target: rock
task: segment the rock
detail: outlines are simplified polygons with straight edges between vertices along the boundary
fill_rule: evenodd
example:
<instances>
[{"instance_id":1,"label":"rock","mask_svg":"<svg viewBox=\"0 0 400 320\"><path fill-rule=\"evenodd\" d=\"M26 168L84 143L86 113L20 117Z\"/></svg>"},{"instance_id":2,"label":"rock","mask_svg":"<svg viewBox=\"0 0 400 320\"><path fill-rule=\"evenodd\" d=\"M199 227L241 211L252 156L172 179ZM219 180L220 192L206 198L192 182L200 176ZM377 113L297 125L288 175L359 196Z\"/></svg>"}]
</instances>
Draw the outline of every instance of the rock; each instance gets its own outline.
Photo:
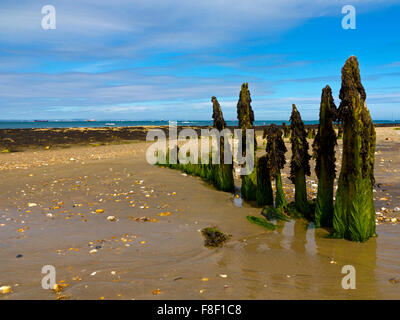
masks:
<instances>
[{"instance_id":1,"label":"rock","mask_svg":"<svg viewBox=\"0 0 400 320\"><path fill-rule=\"evenodd\" d=\"M35 207L38 205L35 203L28 203L28 207Z\"/></svg>"},{"instance_id":2,"label":"rock","mask_svg":"<svg viewBox=\"0 0 400 320\"><path fill-rule=\"evenodd\" d=\"M54 291L54 293L58 294L65 288L69 286L69 284L63 283L58 283L60 284L55 284L52 290Z\"/></svg>"},{"instance_id":3,"label":"rock","mask_svg":"<svg viewBox=\"0 0 400 320\"><path fill-rule=\"evenodd\" d=\"M24 256L21 254L18 254L16 257L16 258L20 258Z\"/></svg>"},{"instance_id":4,"label":"rock","mask_svg":"<svg viewBox=\"0 0 400 320\"><path fill-rule=\"evenodd\" d=\"M400 283L400 278L399 277L396 277L389 279L389 282L393 284L395 284Z\"/></svg>"},{"instance_id":5,"label":"rock","mask_svg":"<svg viewBox=\"0 0 400 320\"><path fill-rule=\"evenodd\" d=\"M0 293L5 294L12 292L11 291L11 286L1 286L0 289Z\"/></svg>"},{"instance_id":6,"label":"rock","mask_svg":"<svg viewBox=\"0 0 400 320\"><path fill-rule=\"evenodd\" d=\"M116 221L116 217L114 216L109 216L108 215L107 220L112 222Z\"/></svg>"}]
</instances>

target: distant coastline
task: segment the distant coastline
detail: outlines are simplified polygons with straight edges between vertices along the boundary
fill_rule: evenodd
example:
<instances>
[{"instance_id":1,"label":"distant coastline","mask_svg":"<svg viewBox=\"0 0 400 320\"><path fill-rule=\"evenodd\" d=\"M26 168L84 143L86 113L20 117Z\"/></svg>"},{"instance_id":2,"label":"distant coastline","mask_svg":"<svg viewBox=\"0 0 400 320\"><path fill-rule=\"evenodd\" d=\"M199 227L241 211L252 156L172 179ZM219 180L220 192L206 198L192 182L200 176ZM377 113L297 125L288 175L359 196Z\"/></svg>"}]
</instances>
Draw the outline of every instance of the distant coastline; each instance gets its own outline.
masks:
<instances>
[{"instance_id":1,"label":"distant coastline","mask_svg":"<svg viewBox=\"0 0 400 320\"><path fill-rule=\"evenodd\" d=\"M168 120L149 121L108 120L101 121L73 120L43 120L39 121L35 120L28 121L8 120L0 120L0 129L28 129L63 128L94 128L109 127L111 123L112 127L133 127L156 126L166 126L169 124ZM194 126L199 127L212 125L212 121L200 120L188 120L184 121L177 121L178 126ZM274 123L279 125L284 122L288 124L289 120L259 120L254 123L255 126L265 126ZM373 124L380 125L400 125L400 120L393 121L391 120L375 120ZM313 120L311 121L303 121L307 125L318 125L318 120ZM237 126L238 121L226 121L228 126Z\"/></svg>"},{"instance_id":2,"label":"distant coastline","mask_svg":"<svg viewBox=\"0 0 400 320\"><path fill-rule=\"evenodd\" d=\"M13 152L19 152L28 149L47 149L57 147L64 148L79 145L91 145L96 146L108 144L113 144L130 143L136 141L146 141L147 134L150 129L162 129L168 137L169 132L167 121L162 121L135 122L131 123L114 121L115 126L105 126L106 121L83 123L77 122L75 127L71 127L71 122L56 122L64 126L55 127L52 122L44 123L29 122L37 127L32 128L28 127L16 128L0 128L0 152L4 153ZM211 123L208 121L184 121L178 123L178 133L184 128L189 127L195 129L198 135L201 135L201 129L210 127ZM262 134L263 130L273 121L257 121L255 128L256 134ZM400 122L380 121L374 125L377 127L400 127ZM304 121L307 128L317 128L317 121ZM237 123L227 121L228 128L233 129L237 127ZM282 124L283 121L276 121L277 124ZM6 122L2 122L3 125L7 126Z\"/></svg>"}]
</instances>

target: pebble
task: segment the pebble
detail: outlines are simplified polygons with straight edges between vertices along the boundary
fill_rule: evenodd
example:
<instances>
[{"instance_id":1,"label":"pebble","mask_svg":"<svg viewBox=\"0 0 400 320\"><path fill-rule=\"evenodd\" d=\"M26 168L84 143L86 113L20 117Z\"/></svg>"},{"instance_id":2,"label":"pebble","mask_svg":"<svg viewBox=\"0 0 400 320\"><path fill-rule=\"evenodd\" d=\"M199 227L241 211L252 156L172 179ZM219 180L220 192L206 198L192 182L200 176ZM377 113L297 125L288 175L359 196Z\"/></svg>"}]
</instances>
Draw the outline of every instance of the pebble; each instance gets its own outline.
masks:
<instances>
[{"instance_id":1,"label":"pebble","mask_svg":"<svg viewBox=\"0 0 400 320\"><path fill-rule=\"evenodd\" d=\"M393 284L395 284L400 283L400 278L399 277L396 277L389 279L389 282Z\"/></svg>"}]
</instances>

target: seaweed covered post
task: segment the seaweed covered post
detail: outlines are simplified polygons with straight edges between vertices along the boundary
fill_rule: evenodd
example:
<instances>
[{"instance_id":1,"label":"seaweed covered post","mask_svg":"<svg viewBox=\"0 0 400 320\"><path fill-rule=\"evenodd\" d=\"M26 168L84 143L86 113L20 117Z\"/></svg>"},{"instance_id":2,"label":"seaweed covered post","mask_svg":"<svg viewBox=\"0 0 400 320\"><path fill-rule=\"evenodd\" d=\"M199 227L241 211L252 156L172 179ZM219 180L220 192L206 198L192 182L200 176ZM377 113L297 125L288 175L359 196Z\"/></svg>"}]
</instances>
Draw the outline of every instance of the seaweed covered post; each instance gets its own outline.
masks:
<instances>
[{"instance_id":1,"label":"seaweed covered post","mask_svg":"<svg viewBox=\"0 0 400 320\"><path fill-rule=\"evenodd\" d=\"M282 129L284 138L288 138L290 135L290 129L286 124L284 121L282 124Z\"/></svg>"},{"instance_id":2,"label":"seaweed covered post","mask_svg":"<svg viewBox=\"0 0 400 320\"><path fill-rule=\"evenodd\" d=\"M334 123L336 119L336 106L332 94L331 88L327 85L322 91L320 109L318 131L313 144L313 156L316 161L316 166L315 171L318 178L318 190L315 211L315 223L317 227L332 227L333 221L333 216L334 204L333 200L334 188L334 181L336 172L335 165L335 146L337 145L337 141Z\"/></svg>"},{"instance_id":3,"label":"seaweed covered post","mask_svg":"<svg viewBox=\"0 0 400 320\"><path fill-rule=\"evenodd\" d=\"M307 199L306 179L305 176L310 174L310 166L309 164L310 156L308 152L309 146L307 140L307 134L299 112L293 103L292 112L290 119L292 153L290 179L295 185L295 208L306 217L310 219L310 206Z\"/></svg>"},{"instance_id":4,"label":"seaweed covered post","mask_svg":"<svg viewBox=\"0 0 400 320\"><path fill-rule=\"evenodd\" d=\"M373 198L374 170L374 159L376 136L370 114L365 102L366 94L361 82L358 60L355 56L351 56L346 62L342 70L342 84L339 97L341 101L339 108L339 119L343 125L343 150L342 165L339 180L333 219L334 237L363 242L375 235L375 214Z\"/></svg>"},{"instance_id":5,"label":"seaweed covered post","mask_svg":"<svg viewBox=\"0 0 400 320\"><path fill-rule=\"evenodd\" d=\"M283 169L286 162L285 155L287 149L284 142L282 138L282 132L276 124L271 124L266 130L267 141L266 152L266 156L267 166L271 179L275 179L276 188L275 203L275 207L285 209L287 204L283 190L282 184L281 173L281 169Z\"/></svg>"},{"instance_id":6,"label":"seaweed covered post","mask_svg":"<svg viewBox=\"0 0 400 320\"><path fill-rule=\"evenodd\" d=\"M214 95L211 99L211 101L213 104L213 112L212 116L213 120L213 127L217 129L219 131L223 130L226 126L226 123L223 117L222 111L219 103L216 97Z\"/></svg>"},{"instance_id":7,"label":"seaweed covered post","mask_svg":"<svg viewBox=\"0 0 400 320\"><path fill-rule=\"evenodd\" d=\"M258 159L257 164L257 185L256 198L258 206L273 205L273 193L271 181L270 174L268 166L268 159L266 154Z\"/></svg>"},{"instance_id":8,"label":"seaweed covered post","mask_svg":"<svg viewBox=\"0 0 400 320\"><path fill-rule=\"evenodd\" d=\"M220 190L230 192L234 190L233 165L232 159L229 163L225 163L225 158L224 145L225 139L221 135L220 140L219 152L221 164L209 164L214 167L212 171L214 175L213 179L215 186ZM213 127L219 131L225 130L226 125L219 102L215 96L210 99L213 104L213 113L212 117L214 122L213 123ZM229 149L227 152L230 152L230 156L232 155Z\"/></svg>"},{"instance_id":9,"label":"seaweed covered post","mask_svg":"<svg viewBox=\"0 0 400 320\"><path fill-rule=\"evenodd\" d=\"M242 141L238 143L242 143L242 152L245 153L246 151L246 130L252 129L254 121L254 113L251 106L251 99L250 92L248 89L248 83L242 83L241 89L237 106L237 117L239 121L239 127L242 131ZM248 175L242 175L242 184L241 191L243 199L248 200L256 200L257 186L257 170L253 170L253 172ZM256 139L251 143L254 143L254 150L256 150ZM255 169L257 164L255 160Z\"/></svg>"}]
</instances>

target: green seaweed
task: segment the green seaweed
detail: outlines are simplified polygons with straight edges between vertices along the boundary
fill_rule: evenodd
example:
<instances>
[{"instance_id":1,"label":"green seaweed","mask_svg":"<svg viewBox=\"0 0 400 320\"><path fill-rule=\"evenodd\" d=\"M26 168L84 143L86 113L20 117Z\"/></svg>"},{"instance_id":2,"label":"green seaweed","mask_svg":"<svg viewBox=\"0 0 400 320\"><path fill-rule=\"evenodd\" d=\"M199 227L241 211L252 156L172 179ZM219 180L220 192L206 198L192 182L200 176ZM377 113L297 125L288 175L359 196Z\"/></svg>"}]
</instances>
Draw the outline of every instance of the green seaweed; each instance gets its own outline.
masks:
<instances>
[{"instance_id":1,"label":"green seaweed","mask_svg":"<svg viewBox=\"0 0 400 320\"><path fill-rule=\"evenodd\" d=\"M287 206L287 204L285 196L282 185L282 183L281 174L279 170L278 172L275 176L276 191L275 198L275 207L277 208L281 208L285 209Z\"/></svg>"},{"instance_id":2,"label":"green seaweed","mask_svg":"<svg viewBox=\"0 0 400 320\"><path fill-rule=\"evenodd\" d=\"M258 159L257 164L257 185L256 194L257 204L260 206L273 205L273 193L270 176L268 165L268 160L266 154Z\"/></svg>"},{"instance_id":3,"label":"green seaweed","mask_svg":"<svg viewBox=\"0 0 400 320\"><path fill-rule=\"evenodd\" d=\"M285 208L286 206L286 201L285 196L283 190L281 176L281 169L283 169L286 162L285 155L287 150L284 142L282 138L282 131L279 127L274 124L269 125L265 131L265 135L267 139L266 152L267 167L271 178L275 179L276 189L275 202L275 206Z\"/></svg>"},{"instance_id":4,"label":"green seaweed","mask_svg":"<svg viewBox=\"0 0 400 320\"><path fill-rule=\"evenodd\" d=\"M334 210L333 225L334 230L333 237L338 238L344 238L353 241L363 242L376 235L375 212L373 198L374 170L374 158L376 137L374 127L368 110L365 103L366 94L361 82L359 65L356 57L352 56L346 62L342 70L342 85L339 96L341 100L339 108L339 118L343 126L343 148L342 165L339 180Z\"/></svg>"},{"instance_id":5,"label":"green seaweed","mask_svg":"<svg viewBox=\"0 0 400 320\"><path fill-rule=\"evenodd\" d=\"M219 103L216 97L214 95L211 99L211 101L213 104L213 112L212 117L214 122L213 123L213 127L220 131L224 129L226 127L226 123L223 117L222 111Z\"/></svg>"},{"instance_id":6,"label":"green seaweed","mask_svg":"<svg viewBox=\"0 0 400 320\"><path fill-rule=\"evenodd\" d=\"M282 129L284 138L289 138L290 136L290 130L289 125L288 127L284 121L282 124Z\"/></svg>"},{"instance_id":7,"label":"green seaweed","mask_svg":"<svg viewBox=\"0 0 400 320\"><path fill-rule=\"evenodd\" d=\"M258 217L252 216L248 216L246 217L248 221L254 224L256 224L265 228L269 230L275 230L276 228L277 227L273 224L269 222L264 219Z\"/></svg>"},{"instance_id":8,"label":"green seaweed","mask_svg":"<svg viewBox=\"0 0 400 320\"><path fill-rule=\"evenodd\" d=\"M244 155L246 151L246 130L252 129L254 121L254 113L251 106L251 99L250 92L248 89L248 83L243 83L240 90L239 99L237 105L237 116L239 123L239 127L242 131L242 151ZM249 201L253 201L257 200L257 164L255 159L254 169L250 174L246 175L242 175L242 181L241 192L243 199ZM254 150L257 150L257 146L255 136L254 139Z\"/></svg>"},{"instance_id":9,"label":"green seaweed","mask_svg":"<svg viewBox=\"0 0 400 320\"><path fill-rule=\"evenodd\" d=\"M306 218L310 218L310 209L307 198L306 181L305 176L310 174L310 168L309 161L311 157L308 152L309 146L306 137L307 136L303 121L295 105L293 103L292 112L290 119L292 153L291 164L290 179L295 185L295 203L298 211L302 213Z\"/></svg>"},{"instance_id":10,"label":"green seaweed","mask_svg":"<svg viewBox=\"0 0 400 320\"><path fill-rule=\"evenodd\" d=\"M210 154L209 164L201 164L201 159L198 159L197 163L193 163L189 162L185 164L179 163L174 164L169 162L169 150L166 156L166 163L164 164L157 162L158 165L168 167L172 169L176 169L186 173L187 174L201 177L204 180L211 184L217 189L223 191L230 192L234 192L233 163L224 163L225 159L224 154L224 137L220 137L219 153L221 164L212 164L212 157ZM213 102L213 110L214 128L220 131L224 129L226 125L220 106L216 97L212 97L211 101Z\"/></svg>"},{"instance_id":11,"label":"green seaweed","mask_svg":"<svg viewBox=\"0 0 400 320\"><path fill-rule=\"evenodd\" d=\"M332 95L331 87L327 86L322 90L318 131L313 144L313 156L316 160L316 166L315 170L318 178L318 190L315 208L315 223L316 227L333 227L333 219L334 203L333 199L334 191L334 181L336 172L335 163L335 146L337 145L337 141L334 123L336 119L337 112Z\"/></svg>"},{"instance_id":12,"label":"green seaweed","mask_svg":"<svg viewBox=\"0 0 400 320\"><path fill-rule=\"evenodd\" d=\"M257 170L256 168L257 164L255 164L255 167L251 173L247 175L243 175L242 178L241 192L242 196L243 199L249 201L256 201L257 199Z\"/></svg>"},{"instance_id":13,"label":"green seaweed","mask_svg":"<svg viewBox=\"0 0 400 320\"><path fill-rule=\"evenodd\" d=\"M222 247L223 245L231 236L225 234L219 230L215 227L208 227L201 230L201 232L205 239L204 242L204 246L211 248Z\"/></svg>"},{"instance_id":14,"label":"green seaweed","mask_svg":"<svg viewBox=\"0 0 400 320\"><path fill-rule=\"evenodd\" d=\"M264 207L261 213L267 220L272 221L276 220L279 221L286 221L286 222L290 221L290 219L284 212L283 208L275 208L272 206L267 206L265 207Z\"/></svg>"},{"instance_id":15,"label":"green seaweed","mask_svg":"<svg viewBox=\"0 0 400 320\"><path fill-rule=\"evenodd\" d=\"M295 202L292 202L288 203L286 208L285 210L290 217L297 218L301 218L302 216L302 214L298 211L296 207Z\"/></svg>"}]
</instances>

